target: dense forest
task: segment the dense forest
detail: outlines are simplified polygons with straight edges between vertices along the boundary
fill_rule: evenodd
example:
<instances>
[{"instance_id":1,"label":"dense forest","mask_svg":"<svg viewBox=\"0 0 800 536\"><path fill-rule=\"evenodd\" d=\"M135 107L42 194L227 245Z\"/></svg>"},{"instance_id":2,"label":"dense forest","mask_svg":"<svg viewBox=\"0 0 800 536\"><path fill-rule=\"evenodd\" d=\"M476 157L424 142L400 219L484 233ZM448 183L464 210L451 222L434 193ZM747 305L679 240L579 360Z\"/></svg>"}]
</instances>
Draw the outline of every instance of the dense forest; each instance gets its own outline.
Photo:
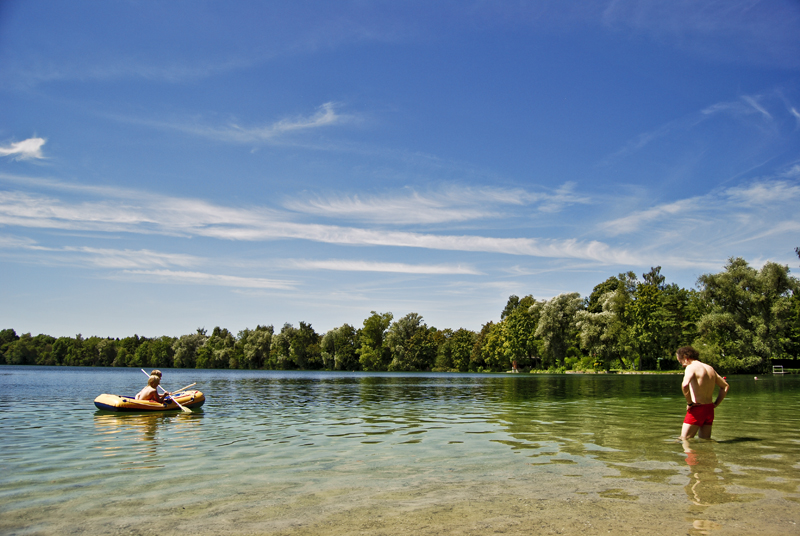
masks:
<instances>
[{"instance_id":1,"label":"dense forest","mask_svg":"<svg viewBox=\"0 0 800 536\"><path fill-rule=\"evenodd\" d=\"M674 356L677 347L691 343L701 352L701 359L726 373L768 370L773 363L797 359L800 352L800 281L790 275L789 267L767 262L759 271L740 258L731 258L721 273L700 276L696 289L688 290L666 282L658 266L638 278L633 272L621 273L598 284L587 298L575 293L563 294L548 300L537 300L532 296L510 296L498 322L488 321L479 332L463 329L439 329L427 325L417 312L395 319L392 313L372 312L359 328L346 324L319 335L309 323L284 324L277 334L273 326L258 326L235 334L216 326L210 334L204 329L178 337L145 338L136 335L120 339L93 337L59 337L25 334L19 335L12 329L0 330L0 364L181 368L382 371L507 371L515 364L519 370L558 372L569 370L667 370L679 368Z\"/></svg>"}]
</instances>

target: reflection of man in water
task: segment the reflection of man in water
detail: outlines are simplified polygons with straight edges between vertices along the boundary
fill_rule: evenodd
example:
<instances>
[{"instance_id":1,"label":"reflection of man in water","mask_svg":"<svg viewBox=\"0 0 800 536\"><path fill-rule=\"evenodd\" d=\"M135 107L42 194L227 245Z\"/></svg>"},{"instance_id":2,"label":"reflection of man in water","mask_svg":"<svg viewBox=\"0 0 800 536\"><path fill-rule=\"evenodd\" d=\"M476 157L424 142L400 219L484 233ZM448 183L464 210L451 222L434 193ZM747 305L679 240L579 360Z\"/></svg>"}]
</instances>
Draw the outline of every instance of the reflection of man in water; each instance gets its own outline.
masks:
<instances>
[{"instance_id":1,"label":"reflection of man in water","mask_svg":"<svg viewBox=\"0 0 800 536\"><path fill-rule=\"evenodd\" d=\"M710 442L695 444L693 449L688 440L683 440L683 448L687 455L686 462L690 469L689 480L684 489L691 504L688 512L691 517L687 520L692 521L692 528L687 532L690 536L711 534L709 531L724 528L720 524L706 518L706 511L709 506L734 502L740 499L735 494L731 494L726 491L726 485L731 483L727 475L731 472L725 466L719 462L713 449L716 443Z\"/></svg>"},{"instance_id":2,"label":"reflection of man in water","mask_svg":"<svg viewBox=\"0 0 800 536\"><path fill-rule=\"evenodd\" d=\"M710 439L714 417L714 408L720 404L725 397L729 389L727 382L710 366L699 361L699 354L692 346L686 346L678 349L676 355L677 359L686 370L682 384L682 390L687 402L687 411L681 434L682 439L692 438L699 432L699 437L703 439ZM719 387L719 392L716 400L712 402L715 385Z\"/></svg>"}]
</instances>

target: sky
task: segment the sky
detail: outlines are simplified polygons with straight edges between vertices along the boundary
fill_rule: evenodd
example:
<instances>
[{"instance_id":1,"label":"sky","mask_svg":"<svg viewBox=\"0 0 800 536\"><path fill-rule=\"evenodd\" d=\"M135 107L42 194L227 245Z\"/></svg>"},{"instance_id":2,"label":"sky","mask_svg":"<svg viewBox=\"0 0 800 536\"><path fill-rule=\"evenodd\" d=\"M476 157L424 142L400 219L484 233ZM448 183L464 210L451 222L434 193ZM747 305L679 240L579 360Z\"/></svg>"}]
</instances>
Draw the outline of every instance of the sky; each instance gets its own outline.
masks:
<instances>
[{"instance_id":1,"label":"sky","mask_svg":"<svg viewBox=\"0 0 800 536\"><path fill-rule=\"evenodd\" d=\"M59 336L177 336L219 326L231 330L305 321L320 333L347 323L359 328L371 312L419 313L430 327L473 330L498 319L510 294L546 299L572 291L588 297L594 286L621 272L644 273L658 265L667 282L694 289L701 274L722 272L729 257L742 257L757 268L770 260L800 270L794 250L800 243L800 4L794 0L446 1L70 1L0 1L0 328Z\"/></svg>"}]
</instances>

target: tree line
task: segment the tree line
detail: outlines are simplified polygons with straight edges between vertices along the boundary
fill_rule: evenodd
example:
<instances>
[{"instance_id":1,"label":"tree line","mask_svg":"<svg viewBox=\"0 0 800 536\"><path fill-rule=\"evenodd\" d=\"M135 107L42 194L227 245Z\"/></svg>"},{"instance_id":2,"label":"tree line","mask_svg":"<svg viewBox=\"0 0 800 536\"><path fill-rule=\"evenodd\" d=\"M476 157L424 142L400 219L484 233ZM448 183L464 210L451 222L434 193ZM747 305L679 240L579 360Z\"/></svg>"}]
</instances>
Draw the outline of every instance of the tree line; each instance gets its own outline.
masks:
<instances>
[{"instance_id":1,"label":"tree line","mask_svg":"<svg viewBox=\"0 0 800 536\"><path fill-rule=\"evenodd\" d=\"M654 267L640 279L633 272L621 273L598 284L587 298L571 292L546 300L511 295L497 322L486 322L479 332L429 327L420 315L412 312L396 320L391 312L372 312L359 328L346 323L321 335L308 323L301 321L297 327L286 322L277 333L272 325L243 330L236 334L216 326L210 334L202 328L190 335L152 338L134 336L121 339L76 336L56 338L48 335L17 334L13 329L0 330L0 364L131 367L302 370L495 372L512 369L554 372L569 370L667 370L679 368L674 356L676 348L692 343L700 352L702 360L727 373L763 371L779 360L798 359L800 352L800 281L789 274L789 267L768 262L758 271L741 258L730 258L722 272L700 276L696 290L666 283L660 267Z\"/></svg>"}]
</instances>

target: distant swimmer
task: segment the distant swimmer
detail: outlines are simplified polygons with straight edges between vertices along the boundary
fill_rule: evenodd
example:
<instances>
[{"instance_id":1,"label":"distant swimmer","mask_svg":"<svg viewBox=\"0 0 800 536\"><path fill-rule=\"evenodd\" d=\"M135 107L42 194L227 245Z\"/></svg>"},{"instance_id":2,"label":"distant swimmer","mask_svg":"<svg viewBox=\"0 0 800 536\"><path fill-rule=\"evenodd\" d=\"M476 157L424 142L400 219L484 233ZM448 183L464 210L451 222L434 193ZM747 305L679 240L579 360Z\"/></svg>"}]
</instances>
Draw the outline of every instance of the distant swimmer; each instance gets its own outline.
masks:
<instances>
[{"instance_id":1,"label":"distant swimmer","mask_svg":"<svg viewBox=\"0 0 800 536\"><path fill-rule=\"evenodd\" d=\"M714 417L714 409L721 403L728 393L730 387L723 377L719 376L712 367L699 361L699 353L692 346L686 346L678 349L676 353L677 359L686 370L682 384L682 390L687 402L687 411L682 428L681 439L693 438L699 432L699 437L703 439L710 439ZM712 402L715 385L720 388L716 400Z\"/></svg>"}]
</instances>

